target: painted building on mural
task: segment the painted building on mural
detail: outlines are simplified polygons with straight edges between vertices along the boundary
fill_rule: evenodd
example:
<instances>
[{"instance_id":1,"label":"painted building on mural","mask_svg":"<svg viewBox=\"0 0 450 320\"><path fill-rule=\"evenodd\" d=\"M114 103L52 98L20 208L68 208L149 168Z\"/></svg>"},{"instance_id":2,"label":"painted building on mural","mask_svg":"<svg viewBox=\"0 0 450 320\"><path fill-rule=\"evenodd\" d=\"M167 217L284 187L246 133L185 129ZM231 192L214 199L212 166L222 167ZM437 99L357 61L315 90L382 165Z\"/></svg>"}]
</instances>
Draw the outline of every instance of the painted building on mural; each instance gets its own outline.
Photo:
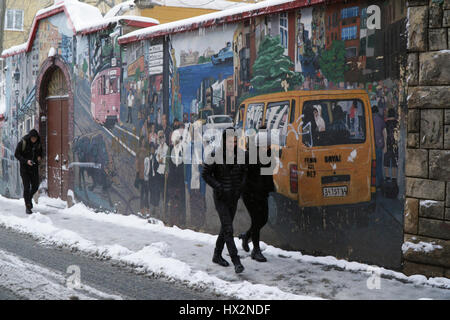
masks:
<instances>
[{"instance_id":1,"label":"painted building on mural","mask_svg":"<svg viewBox=\"0 0 450 320\"><path fill-rule=\"evenodd\" d=\"M350 1L327 4L321 1L279 1L272 5L256 4L237 13L236 9L205 15L192 20L173 22L124 34L125 28L111 23L87 30L66 30L62 23L69 18L61 12L46 17L36 30L34 40L21 52L4 52L11 80L17 67L21 75L36 73L35 77L20 76L18 82L8 82L7 111L2 127L2 148L6 153L0 193L15 197L21 196L16 165L11 152L20 136L33 126L46 134L48 171L43 170L47 183L44 187L51 195L66 198L68 194L92 207L125 214L148 214L169 224L217 234L219 225L212 198L212 191L201 178L201 161L188 161L203 158L205 145L201 142L200 154L196 153L196 135L213 114L235 120L235 125L256 130L263 124L280 133L280 169L273 177L278 190L269 196L269 223L263 230L262 239L270 244L316 254L329 254L342 258L373 263L392 268L400 268L403 237L404 169L405 155L399 151L404 134L404 94L401 71L404 41L393 43L394 47L376 39L390 38L393 32L404 33L406 12L396 10L395 17L382 18L380 30L371 30L367 25L367 7L373 3L381 9L381 18L393 10L389 1ZM52 146L54 127L52 112L68 126L62 149ZM397 185L399 191L388 193L376 189L376 166L383 171L379 177ZM237 233L246 230L250 222L244 205L240 203L236 219ZM388 130L385 151L375 140L385 125ZM155 159L153 173L146 176L145 159ZM345 133L339 143L333 130L339 126ZM61 66L62 73L48 73L55 66ZM49 83L50 93L41 88L42 83ZM143 26L143 21L136 18L135 26ZM376 104L378 115L371 114ZM58 27L55 35L51 25Z\"/></svg>"}]
</instances>

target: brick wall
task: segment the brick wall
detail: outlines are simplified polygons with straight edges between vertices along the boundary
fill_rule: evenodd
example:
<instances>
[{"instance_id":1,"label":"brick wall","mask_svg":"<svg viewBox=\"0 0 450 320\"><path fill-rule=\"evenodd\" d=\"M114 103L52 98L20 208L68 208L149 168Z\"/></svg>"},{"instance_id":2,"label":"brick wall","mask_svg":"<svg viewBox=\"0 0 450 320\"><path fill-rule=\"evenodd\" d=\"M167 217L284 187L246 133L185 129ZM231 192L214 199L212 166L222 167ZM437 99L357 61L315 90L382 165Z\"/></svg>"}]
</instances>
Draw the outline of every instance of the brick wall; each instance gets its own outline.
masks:
<instances>
[{"instance_id":1,"label":"brick wall","mask_svg":"<svg viewBox=\"0 0 450 320\"><path fill-rule=\"evenodd\" d=\"M408 5L408 61L407 74L408 96L408 126L406 160L406 196L404 238L405 242L419 243L420 241L437 245L443 247L429 252L409 250L404 251L404 273L409 274L423 274L427 276L450 277L450 49L450 0L409 0Z\"/></svg>"}]
</instances>

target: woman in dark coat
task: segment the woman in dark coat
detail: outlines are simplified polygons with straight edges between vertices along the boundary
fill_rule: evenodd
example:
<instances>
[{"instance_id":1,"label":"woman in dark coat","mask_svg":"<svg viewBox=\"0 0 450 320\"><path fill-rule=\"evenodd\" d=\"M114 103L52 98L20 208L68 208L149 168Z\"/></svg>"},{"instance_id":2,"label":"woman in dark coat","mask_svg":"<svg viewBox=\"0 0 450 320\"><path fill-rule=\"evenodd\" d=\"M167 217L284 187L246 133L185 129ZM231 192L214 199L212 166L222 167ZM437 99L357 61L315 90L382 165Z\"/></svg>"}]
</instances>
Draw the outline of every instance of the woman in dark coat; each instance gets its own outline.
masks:
<instances>
[{"instance_id":1,"label":"woman in dark coat","mask_svg":"<svg viewBox=\"0 0 450 320\"><path fill-rule=\"evenodd\" d=\"M244 203L251 218L251 226L247 232L238 236L242 241L242 246L244 250L248 252L250 250L248 244L249 240L252 239L253 245L253 249L251 254L251 258L259 262L267 262L266 258L262 255L259 244L260 238L260 231L268 221L268 201L269 193L274 191L273 175L262 174L262 168L271 168L271 163L262 164L259 153L261 148L265 151L267 156L271 158L270 139L265 134L260 133L256 136L255 140L251 139L251 143L256 143L255 147L249 149L257 151L256 164L248 164L247 182L244 188L242 196Z\"/></svg>"}]
</instances>

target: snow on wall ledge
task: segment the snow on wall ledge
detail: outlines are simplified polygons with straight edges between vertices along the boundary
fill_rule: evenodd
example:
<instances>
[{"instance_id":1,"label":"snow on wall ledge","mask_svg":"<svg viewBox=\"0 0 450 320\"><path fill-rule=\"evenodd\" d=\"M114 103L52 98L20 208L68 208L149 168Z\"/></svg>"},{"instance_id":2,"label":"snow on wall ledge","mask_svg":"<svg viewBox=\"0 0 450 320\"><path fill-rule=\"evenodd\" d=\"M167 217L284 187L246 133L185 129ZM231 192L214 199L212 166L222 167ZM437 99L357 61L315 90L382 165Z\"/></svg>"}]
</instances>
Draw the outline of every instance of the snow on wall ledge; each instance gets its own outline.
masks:
<instances>
[{"instance_id":1,"label":"snow on wall ledge","mask_svg":"<svg viewBox=\"0 0 450 320\"><path fill-rule=\"evenodd\" d=\"M29 51L34 40L35 33L39 25L39 21L60 13L64 12L72 25L74 34L85 34L98 31L114 23L121 21L131 22L131 24L139 23L141 27L144 26L158 25L159 21L155 19L151 18L135 16L123 16L103 17L101 13L97 8L87 4L79 2L78 0L65 0L46 8L40 10L36 13L28 40L24 43L10 48L3 51L1 56L4 58Z\"/></svg>"},{"instance_id":2,"label":"snow on wall ledge","mask_svg":"<svg viewBox=\"0 0 450 320\"><path fill-rule=\"evenodd\" d=\"M183 32L196 29L203 27L207 27L224 23L238 21L247 18L285 10L303 7L323 3L325 3L325 0L267 0L254 4L248 4L225 10L222 11L185 19L135 31L119 38L119 43L122 44L146 39L171 33Z\"/></svg>"}]
</instances>

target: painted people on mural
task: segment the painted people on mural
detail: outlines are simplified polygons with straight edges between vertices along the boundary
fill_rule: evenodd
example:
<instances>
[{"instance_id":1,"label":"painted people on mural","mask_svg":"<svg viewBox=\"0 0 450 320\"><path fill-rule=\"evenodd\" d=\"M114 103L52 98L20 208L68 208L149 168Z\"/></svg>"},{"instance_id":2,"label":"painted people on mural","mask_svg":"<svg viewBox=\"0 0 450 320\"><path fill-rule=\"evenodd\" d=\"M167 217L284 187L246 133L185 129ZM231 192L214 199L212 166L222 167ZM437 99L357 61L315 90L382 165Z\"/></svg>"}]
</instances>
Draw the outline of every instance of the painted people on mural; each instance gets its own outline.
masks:
<instances>
[{"instance_id":1,"label":"painted people on mural","mask_svg":"<svg viewBox=\"0 0 450 320\"><path fill-rule=\"evenodd\" d=\"M183 138L184 147L185 171L185 182L190 199L189 204L191 219L190 224L198 229L205 227L206 219L206 184L202 177L201 178L203 168L201 164L203 157L202 130L202 122L191 118L192 123L186 123Z\"/></svg>"},{"instance_id":2,"label":"painted people on mural","mask_svg":"<svg viewBox=\"0 0 450 320\"><path fill-rule=\"evenodd\" d=\"M135 186L140 192L140 213L144 215L149 214L149 198L148 171L146 171L145 163L148 156L150 147L147 141L142 138L139 142L139 149L136 155L136 173Z\"/></svg>"},{"instance_id":3,"label":"painted people on mural","mask_svg":"<svg viewBox=\"0 0 450 320\"><path fill-rule=\"evenodd\" d=\"M132 121L133 117L132 116L135 99L135 96L132 89L132 85L129 85L128 89L127 90L127 118L126 123L130 123L130 124L134 123Z\"/></svg>"},{"instance_id":4,"label":"painted people on mural","mask_svg":"<svg viewBox=\"0 0 450 320\"><path fill-rule=\"evenodd\" d=\"M383 181L384 181L383 176L383 151L385 147L386 135L386 125L383 118L379 113L378 107L375 104L372 108L374 127L375 146L376 156L376 180L377 188L381 188Z\"/></svg>"},{"instance_id":5,"label":"painted people on mural","mask_svg":"<svg viewBox=\"0 0 450 320\"><path fill-rule=\"evenodd\" d=\"M158 179L158 175L157 171L159 166L158 162L156 158L156 145L150 142L150 151L149 155L145 159L145 178L148 185L148 190L150 194L149 197L149 214L155 217L159 208L160 194L158 187L159 182Z\"/></svg>"},{"instance_id":6,"label":"painted people on mural","mask_svg":"<svg viewBox=\"0 0 450 320\"><path fill-rule=\"evenodd\" d=\"M385 119L386 123L386 127L385 144L383 152L384 161L383 159L384 167L385 179L383 183L382 190L384 196L388 198L394 199L398 197L399 189L397 177L398 169L398 146L397 142L399 137L398 136L398 121L396 118L396 112L394 108L387 109L387 116Z\"/></svg>"},{"instance_id":7,"label":"painted people on mural","mask_svg":"<svg viewBox=\"0 0 450 320\"><path fill-rule=\"evenodd\" d=\"M184 226L186 222L186 209L184 173L183 152L183 128L176 119L171 136L171 145L169 149L169 153L170 157L167 157L168 175L167 183L168 195L167 208L168 223L171 225L175 225Z\"/></svg>"},{"instance_id":8,"label":"painted people on mural","mask_svg":"<svg viewBox=\"0 0 450 320\"><path fill-rule=\"evenodd\" d=\"M155 199L158 199L158 205L160 204L160 200L162 197L163 205L165 207L165 201L167 197L167 189L165 188L167 181L168 173L166 164L169 148L166 142L163 130L158 130L158 145L155 154L156 159L158 166L155 177L154 186L155 187L154 191L158 196L155 195ZM163 218L162 213L164 212L160 212L160 218Z\"/></svg>"}]
</instances>

